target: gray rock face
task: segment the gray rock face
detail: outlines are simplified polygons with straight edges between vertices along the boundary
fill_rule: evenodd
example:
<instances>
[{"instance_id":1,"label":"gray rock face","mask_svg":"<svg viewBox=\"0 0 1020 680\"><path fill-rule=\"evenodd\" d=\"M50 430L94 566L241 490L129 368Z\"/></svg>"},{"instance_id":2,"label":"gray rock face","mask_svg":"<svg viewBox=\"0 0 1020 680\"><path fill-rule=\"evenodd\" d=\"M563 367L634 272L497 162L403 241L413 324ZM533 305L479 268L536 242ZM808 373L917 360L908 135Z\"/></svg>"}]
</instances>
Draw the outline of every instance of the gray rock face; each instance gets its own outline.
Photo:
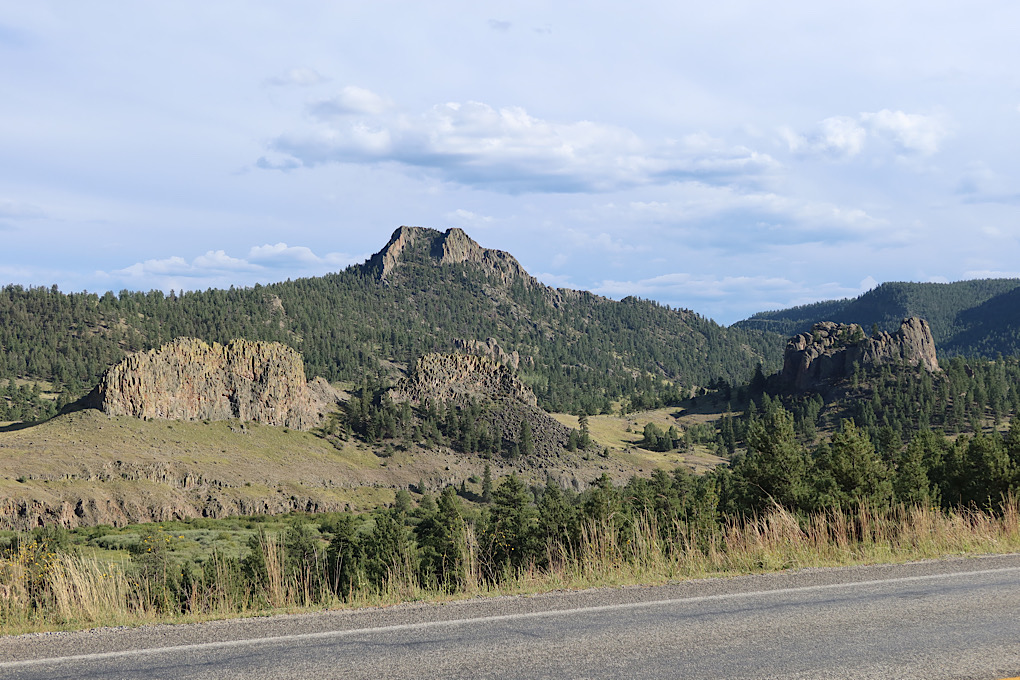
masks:
<instances>
[{"instance_id":1,"label":"gray rock face","mask_svg":"<svg viewBox=\"0 0 1020 680\"><path fill-rule=\"evenodd\" d=\"M520 440L525 421L531 427L535 456L518 464L526 466L562 457L571 431L537 406L537 398L530 388L521 381L511 369L484 356L453 354L426 354L417 361L410 375L388 393L395 403L408 402L416 404L452 404L458 408L469 400L485 404L484 417L491 431L507 445Z\"/></svg>"},{"instance_id":2,"label":"gray rock face","mask_svg":"<svg viewBox=\"0 0 1020 680\"><path fill-rule=\"evenodd\" d=\"M504 251L483 248L459 228L452 228L443 233L430 228L407 226L401 226L393 234L384 249L372 257L368 264L378 268L380 279L386 281L407 260L425 261L435 266L467 262L478 264L491 273L497 275L506 285L517 279L524 281L525 285L537 285L536 281L528 274L513 256Z\"/></svg>"},{"instance_id":3,"label":"gray rock face","mask_svg":"<svg viewBox=\"0 0 1020 680\"><path fill-rule=\"evenodd\" d=\"M934 341L927 321L916 317L910 317L902 321L900 329L892 334L883 331L872 337L867 337L860 325L823 322L814 325L810 333L804 333L791 338L787 344L781 376L786 385L798 390L810 389L851 376L855 362L859 366L903 363L921 367L933 373L939 370Z\"/></svg>"},{"instance_id":4,"label":"gray rock face","mask_svg":"<svg viewBox=\"0 0 1020 680\"><path fill-rule=\"evenodd\" d=\"M522 359L517 351L506 352L495 339L490 337L483 342L477 340L457 338L454 342L455 348L466 353L487 357L498 363L506 366L515 371L519 369ZM526 363L533 364L533 358L527 357Z\"/></svg>"},{"instance_id":5,"label":"gray rock face","mask_svg":"<svg viewBox=\"0 0 1020 680\"><path fill-rule=\"evenodd\" d=\"M410 401L418 405L430 400L440 403L467 398L509 398L531 406L537 406L537 399L531 389L524 384L511 369L484 356L460 354L441 354L431 353L422 356L416 362L409 377L401 381L390 394L394 402Z\"/></svg>"},{"instance_id":6,"label":"gray rock face","mask_svg":"<svg viewBox=\"0 0 1020 680\"><path fill-rule=\"evenodd\" d=\"M158 349L132 355L109 370L85 403L108 414L174 420L223 420L233 418L304 430L316 426L325 414L337 407L337 393L321 377L307 383L300 354L283 344L235 340L224 346L217 343L210 345L193 338L179 338Z\"/></svg>"}]
</instances>

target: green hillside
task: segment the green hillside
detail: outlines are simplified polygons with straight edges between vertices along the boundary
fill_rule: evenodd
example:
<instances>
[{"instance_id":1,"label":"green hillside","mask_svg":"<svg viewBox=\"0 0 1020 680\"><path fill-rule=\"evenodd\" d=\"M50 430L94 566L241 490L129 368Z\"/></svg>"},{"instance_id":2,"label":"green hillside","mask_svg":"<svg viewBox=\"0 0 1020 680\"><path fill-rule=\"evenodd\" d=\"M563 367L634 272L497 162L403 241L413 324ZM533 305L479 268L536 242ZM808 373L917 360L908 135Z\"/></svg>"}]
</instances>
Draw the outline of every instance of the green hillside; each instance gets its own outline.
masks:
<instances>
[{"instance_id":1,"label":"green hillside","mask_svg":"<svg viewBox=\"0 0 1020 680\"><path fill-rule=\"evenodd\" d=\"M880 330L895 331L905 316L920 316L928 321L940 353L974 355L993 357L998 353L1006 355L1016 354L1020 349L1016 311L1020 310L1020 279L983 279L948 283L888 282L853 299L824 301L782 310L762 312L735 324L740 329L770 331L788 337L808 330L816 322L825 320L843 323L857 323L867 329L876 324Z\"/></svg>"},{"instance_id":2,"label":"green hillside","mask_svg":"<svg viewBox=\"0 0 1020 680\"><path fill-rule=\"evenodd\" d=\"M518 352L521 372L547 410L598 413L620 398L639 394L651 405L657 392L688 388L722 378L731 382L746 380L759 362L771 370L781 363L782 340L768 332L721 326L693 312L630 297L618 302L587 293L546 287L531 277L508 254L481 248L458 229L443 233L431 229L401 228L382 251L367 262L330 275L249 288L170 294L159 292L62 293L55 288L0 288L0 390L0 420L43 417L55 407L84 395L104 370L130 352L155 347L181 335L224 343L234 338L285 342L303 354L308 375L361 384L367 375L391 379L414 358L428 351L450 351L467 342L492 340L505 353ZM60 400L51 403L19 386L18 379L49 382Z\"/></svg>"}]
</instances>

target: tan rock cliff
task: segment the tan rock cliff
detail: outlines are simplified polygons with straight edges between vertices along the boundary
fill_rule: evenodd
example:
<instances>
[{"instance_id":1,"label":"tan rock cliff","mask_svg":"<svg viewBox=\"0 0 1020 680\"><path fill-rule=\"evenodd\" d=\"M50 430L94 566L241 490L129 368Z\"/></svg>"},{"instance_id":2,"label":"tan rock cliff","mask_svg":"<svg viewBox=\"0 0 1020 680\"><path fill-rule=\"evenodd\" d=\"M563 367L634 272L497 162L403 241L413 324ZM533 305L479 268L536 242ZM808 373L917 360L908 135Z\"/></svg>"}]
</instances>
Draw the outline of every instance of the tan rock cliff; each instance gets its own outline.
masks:
<instances>
[{"instance_id":1,"label":"tan rock cliff","mask_svg":"<svg viewBox=\"0 0 1020 680\"><path fill-rule=\"evenodd\" d=\"M86 399L86 404L108 414L172 420L222 420L234 418L305 430L315 426L338 403L335 391L321 377L307 383L300 354L283 344L235 340L224 346L217 343L210 345L193 338L179 338L158 349L132 355L107 371L97 387Z\"/></svg>"}]
</instances>

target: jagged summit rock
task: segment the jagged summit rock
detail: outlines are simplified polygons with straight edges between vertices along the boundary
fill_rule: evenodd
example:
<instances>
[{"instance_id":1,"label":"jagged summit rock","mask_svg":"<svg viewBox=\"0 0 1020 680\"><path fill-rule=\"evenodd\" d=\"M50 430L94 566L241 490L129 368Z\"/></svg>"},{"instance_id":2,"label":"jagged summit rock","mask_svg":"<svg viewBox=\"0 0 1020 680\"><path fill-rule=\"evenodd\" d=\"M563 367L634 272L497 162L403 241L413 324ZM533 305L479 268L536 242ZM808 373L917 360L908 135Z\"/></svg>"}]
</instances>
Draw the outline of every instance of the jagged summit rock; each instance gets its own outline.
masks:
<instances>
[{"instance_id":1,"label":"jagged summit rock","mask_svg":"<svg viewBox=\"0 0 1020 680\"><path fill-rule=\"evenodd\" d=\"M515 258L505 251L483 248L460 228L451 228L444 232L429 228L413 226L400 226L392 235L385 247L368 261L367 266L377 271L380 280L388 281L401 266L408 262L426 263L436 266L468 262L476 264L497 275L507 284L519 278L529 284L537 283L523 268Z\"/></svg>"},{"instance_id":2,"label":"jagged summit rock","mask_svg":"<svg viewBox=\"0 0 1020 680\"><path fill-rule=\"evenodd\" d=\"M280 343L234 340L224 346L217 343L210 345L195 338L179 338L159 348L133 355L109 369L93 392L85 400L85 405L115 415L174 420L223 420L232 418L300 429L310 429L320 422L324 414L334 409L338 402L337 392L321 377L307 383L300 353Z\"/></svg>"},{"instance_id":3,"label":"jagged summit rock","mask_svg":"<svg viewBox=\"0 0 1020 680\"><path fill-rule=\"evenodd\" d=\"M810 333L803 333L793 337L787 343L781 377L786 386L799 390L815 388L852 375L854 364L861 366L901 363L922 367L932 373L939 370L934 341L929 325L924 319L910 317L902 320L900 329L894 334L882 331L869 338L858 324L842 324L831 322L815 323Z\"/></svg>"}]
</instances>

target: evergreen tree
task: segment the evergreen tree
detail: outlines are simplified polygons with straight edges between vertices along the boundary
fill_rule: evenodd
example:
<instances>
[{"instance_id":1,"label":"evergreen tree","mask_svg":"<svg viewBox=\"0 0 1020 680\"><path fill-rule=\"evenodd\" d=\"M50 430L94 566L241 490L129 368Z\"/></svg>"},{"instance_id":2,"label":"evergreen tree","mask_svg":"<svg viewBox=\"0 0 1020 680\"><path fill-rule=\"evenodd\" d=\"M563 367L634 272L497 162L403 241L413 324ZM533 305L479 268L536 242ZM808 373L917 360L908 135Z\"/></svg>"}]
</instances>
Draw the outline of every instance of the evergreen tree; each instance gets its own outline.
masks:
<instances>
[{"instance_id":1,"label":"evergreen tree","mask_svg":"<svg viewBox=\"0 0 1020 680\"><path fill-rule=\"evenodd\" d=\"M484 467L482 485L482 490L481 499L482 503L488 504L492 502L492 484L491 467L487 462Z\"/></svg>"},{"instance_id":2,"label":"evergreen tree","mask_svg":"<svg viewBox=\"0 0 1020 680\"><path fill-rule=\"evenodd\" d=\"M774 404L761 415L753 414L747 425L747 452L734 466L736 481L743 489L742 508L754 512L760 512L775 503L792 510L800 508L808 490L806 481L807 461L805 453L797 442L791 413L780 406Z\"/></svg>"}]
</instances>

